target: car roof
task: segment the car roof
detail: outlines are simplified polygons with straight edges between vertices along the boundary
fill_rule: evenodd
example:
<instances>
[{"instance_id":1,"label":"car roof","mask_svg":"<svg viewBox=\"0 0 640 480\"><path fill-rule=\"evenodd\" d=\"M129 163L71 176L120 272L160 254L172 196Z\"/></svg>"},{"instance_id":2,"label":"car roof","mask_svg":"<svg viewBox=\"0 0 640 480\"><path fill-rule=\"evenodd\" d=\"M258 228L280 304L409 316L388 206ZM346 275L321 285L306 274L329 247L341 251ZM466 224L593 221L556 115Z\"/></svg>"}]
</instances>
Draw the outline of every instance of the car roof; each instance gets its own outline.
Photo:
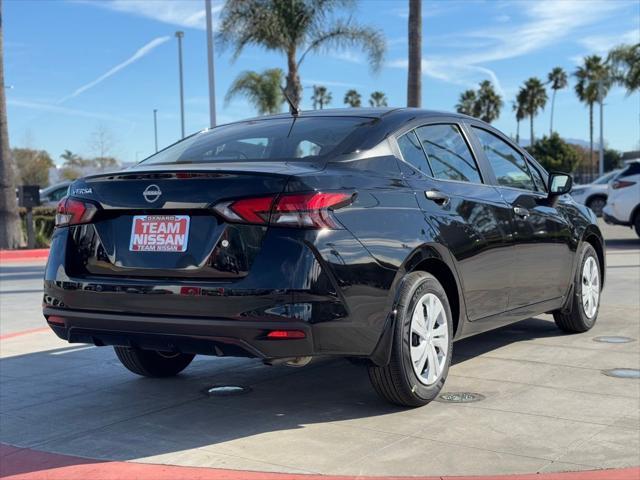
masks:
<instances>
[{"instance_id":1,"label":"car roof","mask_svg":"<svg viewBox=\"0 0 640 480\"><path fill-rule=\"evenodd\" d=\"M423 118L447 116L468 119L473 118L462 114L451 112L447 112L407 107L390 107L370 108L353 107L349 108L341 108L314 110L302 110L296 118L339 117L394 118L403 117L407 120L418 117ZM292 117L292 113L280 113L273 115L267 115L238 121L233 123L242 123L248 121L288 118Z\"/></svg>"}]
</instances>

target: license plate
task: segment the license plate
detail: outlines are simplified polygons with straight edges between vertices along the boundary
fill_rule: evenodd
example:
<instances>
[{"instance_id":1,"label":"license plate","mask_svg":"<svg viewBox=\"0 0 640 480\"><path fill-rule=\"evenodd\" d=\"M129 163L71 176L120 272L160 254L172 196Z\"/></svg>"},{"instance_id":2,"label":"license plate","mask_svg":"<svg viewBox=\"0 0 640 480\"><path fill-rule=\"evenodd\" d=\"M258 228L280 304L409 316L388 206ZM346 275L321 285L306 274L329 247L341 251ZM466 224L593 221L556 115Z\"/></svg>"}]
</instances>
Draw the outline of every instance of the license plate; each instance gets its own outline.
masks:
<instances>
[{"instance_id":1,"label":"license plate","mask_svg":"<svg viewBox=\"0 0 640 480\"><path fill-rule=\"evenodd\" d=\"M133 219L130 242L130 251L149 252L183 252L187 250L189 230L190 217L186 215L140 215L132 217Z\"/></svg>"}]
</instances>

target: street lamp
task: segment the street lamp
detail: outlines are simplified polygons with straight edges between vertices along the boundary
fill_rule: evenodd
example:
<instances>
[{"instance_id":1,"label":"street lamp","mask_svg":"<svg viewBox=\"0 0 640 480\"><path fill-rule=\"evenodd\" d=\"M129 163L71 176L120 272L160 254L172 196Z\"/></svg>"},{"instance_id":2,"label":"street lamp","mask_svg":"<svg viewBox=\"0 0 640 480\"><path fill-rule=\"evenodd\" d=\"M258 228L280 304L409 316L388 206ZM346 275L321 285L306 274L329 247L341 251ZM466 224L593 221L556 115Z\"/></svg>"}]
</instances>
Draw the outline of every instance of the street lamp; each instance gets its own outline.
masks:
<instances>
[{"instance_id":1,"label":"street lamp","mask_svg":"<svg viewBox=\"0 0 640 480\"><path fill-rule=\"evenodd\" d=\"M599 178L604 174L604 154L603 131L603 110L604 94L604 90L603 79L600 79L598 83L598 98L600 109L600 139L599 162Z\"/></svg>"},{"instance_id":2,"label":"street lamp","mask_svg":"<svg viewBox=\"0 0 640 480\"><path fill-rule=\"evenodd\" d=\"M154 129L155 150L156 154L158 151L158 143L157 124L157 109L153 109Z\"/></svg>"},{"instance_id":3,"label":"street lamp","mask_svg":"<svg viewBox=\"0 0 640 480\"><path fill-rule=\"evenodd\" d=\"M184 36L184 32L180 31L176 31L175 35L178 40L178 50L179 72L179 79L180 101L181 127L181 138L185 137L184 110L184 103L183 80L183 71L182 48L182 39Z\"/></svg>"},{"instance_id":4,"label":"street lamp","mask_svg":"<svg viewBox=\"0 0 640 480\"><path fill-rule=\"evenodd\" d=\"M211 128L215 127L216 123L215 100L215 85L214 70L213 47L212 15L211 12L211 0L205 0L206 16L207 46L208 68L209 92L210 123Z\"/></svg>"}]
</instances>

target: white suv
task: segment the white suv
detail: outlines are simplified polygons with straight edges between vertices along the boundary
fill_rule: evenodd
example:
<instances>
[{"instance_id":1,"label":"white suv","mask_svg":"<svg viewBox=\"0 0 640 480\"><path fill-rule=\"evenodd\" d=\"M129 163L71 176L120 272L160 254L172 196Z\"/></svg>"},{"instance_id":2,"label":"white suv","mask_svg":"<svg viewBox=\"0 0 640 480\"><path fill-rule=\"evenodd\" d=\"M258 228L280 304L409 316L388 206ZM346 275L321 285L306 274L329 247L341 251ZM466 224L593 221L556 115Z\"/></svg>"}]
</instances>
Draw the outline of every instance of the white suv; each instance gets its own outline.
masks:
<instances>
[{"instance_id":1,"label":"white suv","mask_svg":"<svg viewBox=\"0 0 640 480\"><path fill-rule=\"evenodd\" d=\"M615 179L609 183L608 192L607 203L603 210L603 214L604 218L607 223L634 227L639 237L640 235L640 160L636 160L629 163Z\"/></svg>"}]
</instances>

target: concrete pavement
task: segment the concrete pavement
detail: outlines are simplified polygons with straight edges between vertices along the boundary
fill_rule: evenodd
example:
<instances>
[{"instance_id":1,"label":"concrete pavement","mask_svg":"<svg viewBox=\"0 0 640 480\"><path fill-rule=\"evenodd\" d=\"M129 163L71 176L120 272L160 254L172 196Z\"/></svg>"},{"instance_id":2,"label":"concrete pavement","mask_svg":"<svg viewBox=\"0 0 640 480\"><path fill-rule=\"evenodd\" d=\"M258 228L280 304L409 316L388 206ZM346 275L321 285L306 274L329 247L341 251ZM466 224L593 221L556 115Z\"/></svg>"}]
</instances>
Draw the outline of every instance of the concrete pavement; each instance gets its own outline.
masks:
<instances>
[{"instance_id":1,"label":"concrete pavement","mask_svg":"<svg viewBox=\"0 0 640 480\"><path fill-rule=\"evenodd\" d=\"M352 475L468 475L548 472L640 466L640 380L608 377L601 371L614 368L640 368L640 243L631 230L620 227L604 227L608 242L608 272L598 324L592 331L579 335L562 334L547 314L454 344L454 361L444 391L481 393L485 400L462 404L435 402L421 409L403 410L379 401L369 384L365 369L343 360L318 361L305 368L268 367L255 360L198 357L182 376L162 380L137 378L121 367L111 349L64 344L49 331L38 330L45 324L40 313L42 264L1 266L0 271L0 442L16 446L94 459L274 472ZM252 387L248 394L230 397L210 397L205 390L220 383ZM633 338L631 343L595 343L594 336L621 335Z\"/></svg>"}]
</instances>

